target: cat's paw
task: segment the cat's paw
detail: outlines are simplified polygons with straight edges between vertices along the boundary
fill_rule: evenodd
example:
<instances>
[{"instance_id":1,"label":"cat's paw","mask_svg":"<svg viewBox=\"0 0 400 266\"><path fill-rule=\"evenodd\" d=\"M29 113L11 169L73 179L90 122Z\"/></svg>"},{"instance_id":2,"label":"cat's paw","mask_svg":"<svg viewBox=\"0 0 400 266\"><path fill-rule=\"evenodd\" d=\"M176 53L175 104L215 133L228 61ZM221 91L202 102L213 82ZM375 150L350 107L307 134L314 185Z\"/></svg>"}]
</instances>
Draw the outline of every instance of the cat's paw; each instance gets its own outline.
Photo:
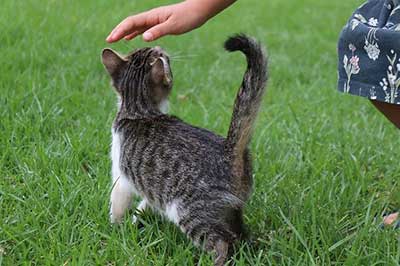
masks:
<instances>
[{"instance_id":1,"label":"cat's paw","mask_svg":"<svg viewBox=\"0 0 400 266\"><path fill-rule=\"evenodd\" d=\"M139 227L139 229L144 227L145 226L142 219L139 217L144 213L141 211L136 211L135 214L132 215L132 224L135 225L138 229Z\"/></svg>"},{"instance_id":2,"label":"cat's paw","mask_svg":"<svg viewBox=\"0 0 400 266\"><path fill-rule=\"evenodd\" d=\"M142 214L148 206L147 202L146 200L142 200L139 204L134 213L132 216L132 224L137 224L138 222L138 216Z\"/></svg>"},{"instance_id":3,"label":"cat's paw","mask_svg":"<svg viewBox=\"0 0 400 266\"><path fill-rule=\"evenodd\" d=\"M111 224L115 224L118 223L116 218L114 217L112 213L111 212L109 216L110 218L110 222Z\"/></svg>"},{"instance_id":4,"label":"cat's paw","mask_svg":"<svg viewBox=\"0 0 400 266\"><path fill-rule=\"evenodd\" d=\"M120 224L122 221L122 217L118 217L114 215L113 215L111 212L109 216L110 218L110 222L112 225L116 224Z\"/></svg>"},{"instance_id":5,"label":"cat's paw","mask_svg":"<svg viewBox=\"0 0 400 266\"><path fill-rule=\"evenodd\" d=\"M137 224L139 222L138 219L138 214L136 211L135 214L132 215L132 224Z\"/></svg>"}]
</instances>

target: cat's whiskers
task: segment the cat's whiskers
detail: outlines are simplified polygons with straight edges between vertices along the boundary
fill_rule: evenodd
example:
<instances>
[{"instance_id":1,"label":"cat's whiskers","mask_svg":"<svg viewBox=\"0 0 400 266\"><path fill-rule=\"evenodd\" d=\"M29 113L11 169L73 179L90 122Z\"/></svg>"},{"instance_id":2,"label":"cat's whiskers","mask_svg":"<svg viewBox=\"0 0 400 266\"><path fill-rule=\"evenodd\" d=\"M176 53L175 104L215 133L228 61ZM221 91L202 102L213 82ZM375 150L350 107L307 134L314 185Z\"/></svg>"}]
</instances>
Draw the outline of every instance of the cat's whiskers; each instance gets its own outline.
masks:
<instances>
[{"instance_id":1,"label":"cat's whiskers","mask_svg":"<svg viewBox=\"0 0 400 266\"><path fill-rule=\"evenodd\" d=\"M189 58L199 57L198 56L200 55L196 55L192 54L194 55L170 55L170 58L173 59Z\"/></svg>"},{"instance_id":2,"label":"cat's whiskers","mask_svg":"<svg viewBox=\"0 0 400 266\"><path fill-rule=\"evenodd\" d=\"M199 56L200 55L179 55L177 56L170 56L169 58L173 61L185 61L191 59L191 58Z\"/></svg>"},{"instance_id":3,"label":"cat's whiskers","mask_svg":"<svg viewBox=\"0 0 400 266\"><path fill-rule=\"evenodd\" d=\"M198 57L200 55L196 54L183 54L182 52L178 52L174 54L169 54L170 59L174 59L175 61L175 59L190 58Z\"/></svg>"}]
</instances>

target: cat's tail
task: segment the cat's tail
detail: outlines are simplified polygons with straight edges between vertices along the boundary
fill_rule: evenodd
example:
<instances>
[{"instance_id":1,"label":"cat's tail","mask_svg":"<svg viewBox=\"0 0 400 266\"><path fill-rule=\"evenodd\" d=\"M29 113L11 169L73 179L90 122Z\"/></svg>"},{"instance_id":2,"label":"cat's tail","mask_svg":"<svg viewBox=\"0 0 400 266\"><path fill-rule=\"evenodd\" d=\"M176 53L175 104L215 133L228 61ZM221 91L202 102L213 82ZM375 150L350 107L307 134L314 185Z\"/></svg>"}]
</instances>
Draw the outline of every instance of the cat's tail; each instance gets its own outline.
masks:
<instances>
[{"instance_id":1,"label":"cat's tail","mask_svg":"<svg viewBox=\"0 0 400 266\"><path fill-rule=\"evenodd\" d=\"M240 51L246 55L248 65L240 88L237 94L235 102L230 126L226 142L226 149L232 157L233 168L237 175L242 176L243 169L246 158L246 149L250 141L252 132L252 128L257 116L265 89L267 80L267 59L264 51L261 45L255 40L245 35L241 34L229 38L225 43L225 49L231 52L236 51Z\"/></svg>"}]
</instances>

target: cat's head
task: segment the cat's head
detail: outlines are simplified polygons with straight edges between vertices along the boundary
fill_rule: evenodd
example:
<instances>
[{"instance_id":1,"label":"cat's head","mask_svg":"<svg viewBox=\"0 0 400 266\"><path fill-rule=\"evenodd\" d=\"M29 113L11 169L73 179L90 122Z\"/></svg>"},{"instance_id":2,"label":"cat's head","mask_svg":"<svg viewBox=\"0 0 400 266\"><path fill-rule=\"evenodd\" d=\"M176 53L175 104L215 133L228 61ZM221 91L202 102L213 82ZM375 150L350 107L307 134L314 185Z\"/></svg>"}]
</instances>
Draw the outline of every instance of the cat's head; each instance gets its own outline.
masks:
<instances>
[{"instance_id":1,"label":"cat's head","mask_svg":"<svg viewBox=\"0 0 400 266\"><path fill-rule=\"evenodd\" d=\"M123 105L147 104L149 108L152 106L158 109L166 100L172 88L172 74L170 66L170 61L168 55L158 46L153 48L142 48L134 51L126 56L122 56L111 49L107 48L102 51L102 61L112 80L113 85L121 98Z\"/></svg>"}]
</instances>

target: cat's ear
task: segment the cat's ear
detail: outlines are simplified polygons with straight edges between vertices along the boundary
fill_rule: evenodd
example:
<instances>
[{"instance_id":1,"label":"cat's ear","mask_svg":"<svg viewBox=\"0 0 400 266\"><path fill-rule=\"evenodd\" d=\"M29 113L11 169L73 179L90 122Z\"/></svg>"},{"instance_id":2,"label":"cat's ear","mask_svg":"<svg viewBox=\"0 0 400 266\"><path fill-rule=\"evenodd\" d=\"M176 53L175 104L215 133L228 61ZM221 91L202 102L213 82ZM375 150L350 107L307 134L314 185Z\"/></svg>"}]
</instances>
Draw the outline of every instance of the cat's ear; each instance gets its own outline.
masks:
<instances>
[{"instance_id":1,"label":"cat's ear","mask_svg":"<svg viewBox=\"0 0 400 266\"><path fill-rule=\"evenodd\" d=\"M102 52L102 62L108 72L114 81L118 80L122 71L128 62L123 58L116 52L113 50L109 48L105 48Z\"/></svg>"},{"instance_id":2,"label":"cat's ear","mask_svg":"<svg viewBox=\"0 0 400 266\"><path fill-rule=\"evenodd\" d=\"M151 64L152 69L151 70L151 78L153 83L157 85L162 85L162 86L170 88L172 85L172 75L170 67L168 62L167 59L163 58L164 57L160 57L156 59Z\"/></svg>"}]
</instances>

